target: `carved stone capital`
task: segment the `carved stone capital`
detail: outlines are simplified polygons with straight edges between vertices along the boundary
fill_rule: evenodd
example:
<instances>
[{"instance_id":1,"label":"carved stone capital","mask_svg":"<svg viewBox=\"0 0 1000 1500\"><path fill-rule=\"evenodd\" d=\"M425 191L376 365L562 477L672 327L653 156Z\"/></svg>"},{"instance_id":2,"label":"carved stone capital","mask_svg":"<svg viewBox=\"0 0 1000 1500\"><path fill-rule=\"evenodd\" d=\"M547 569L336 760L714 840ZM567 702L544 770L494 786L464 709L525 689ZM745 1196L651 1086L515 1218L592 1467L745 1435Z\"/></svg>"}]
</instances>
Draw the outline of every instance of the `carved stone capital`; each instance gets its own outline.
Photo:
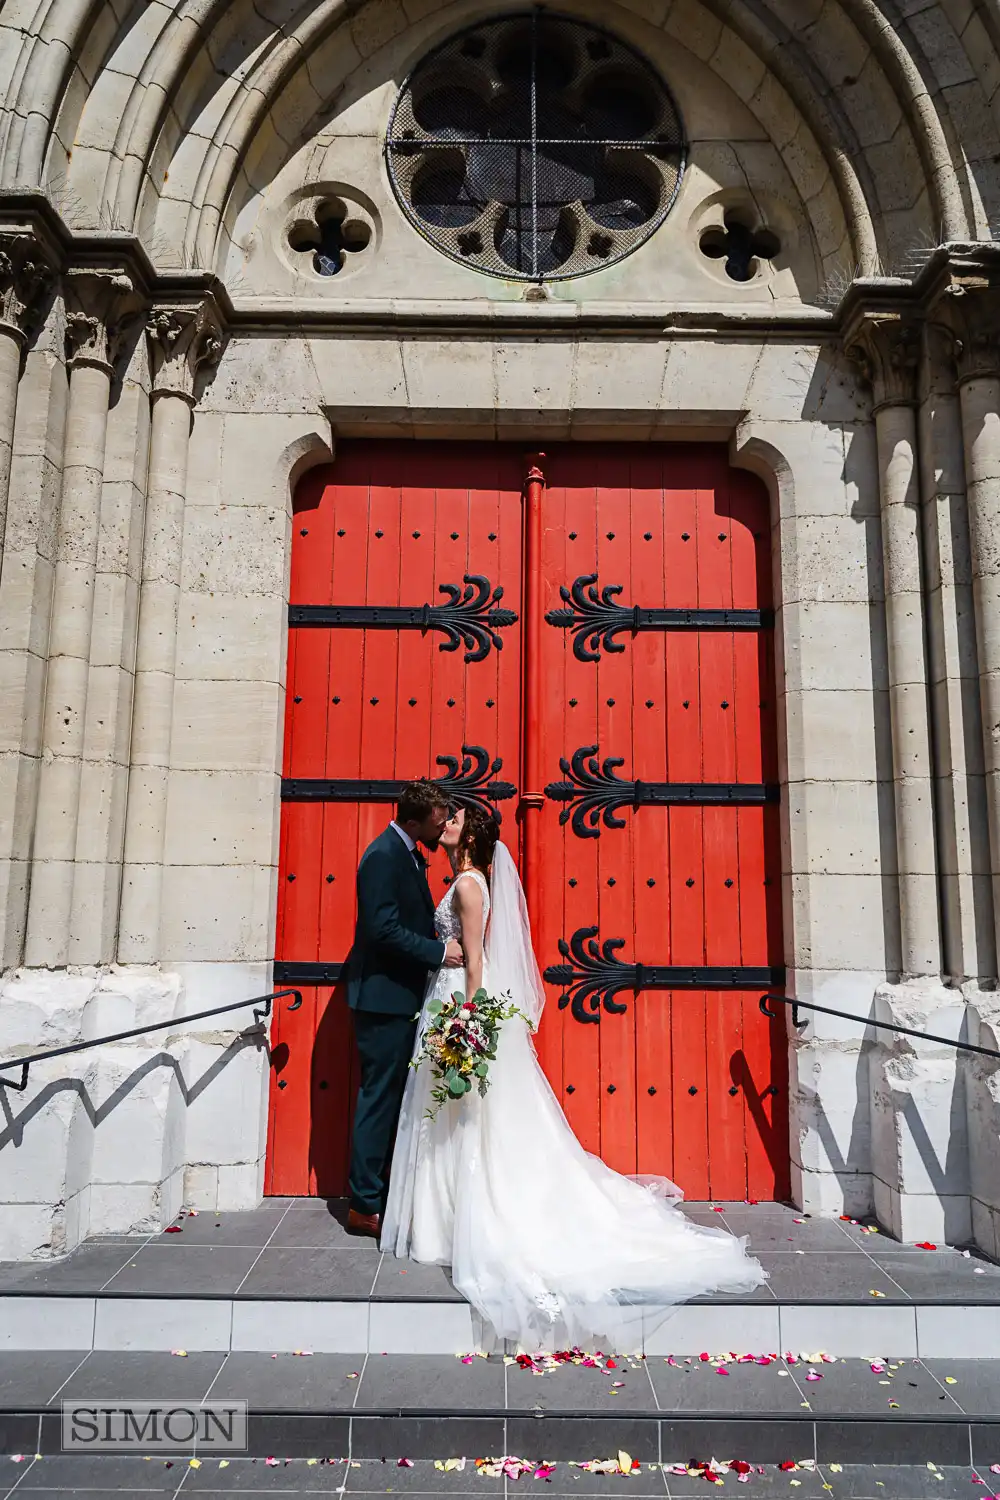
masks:
<instances>
[{"instance_id":1,"label":"carved stone capital","mask_svg":"<svg viewBox=\"0 0 1000 1500\"><path fill-rule=\"evenodd\" d=\"M140 309L141 301L129 276L122 271L87 268L67 271L63 282L66 316L65 340L67 361L71 366L86 364L97 366L111 372L120 354L129 330Z\"/></svg>"},{"instance_id":2,"label":"carved stone capital","mask_svg":"<svg viewBox=\"0 0 1000 1500\"><path fill-rule=\"evenodd\" d=\"M54 272L39 241L28 231L0 230L0 326L21 341L26 340L34 330L47 295L54 281Z\"/></svg>"},{"instance_id":3,"label":"carved stone capital","mask_svg":"<svg viewBox=\"0 0 1000 1500\"><path fill-rule=\"evenodd\" d=\"M935 309L935 314L948 330L952 340L952 352L959 382L1000 375L1000 289L987 285L977 286L955 281L947 289Z\"/></svg>"},{"instance_id":4,"label":"carved stone capital","mask_svg":"<svg viewBox=\"0 0 1000 1500\"><path fill-rule=\"evenodd\" d=\"M906 315L888 312L864 312L852 323L845 337L845 351L858 369L860 377L873 391L875 412L886 405L908 405L916 403L921 344L921 330L917 320Z\"/></svg>"},{"instance_id":5,"label":"carved stone capital","mask_svg":"<svg viewBox=\"0 0 1000 1500\"><path fill-rule=\"evenodd\" d=\"M146 325L152 375L154 396L165 394L178 395L193 405L196 399L195 390L199 371L216 366L223 351L225 336L218 306L211 297L199 303L158 306L153 309Z\"/></svg>"}]
</instances>

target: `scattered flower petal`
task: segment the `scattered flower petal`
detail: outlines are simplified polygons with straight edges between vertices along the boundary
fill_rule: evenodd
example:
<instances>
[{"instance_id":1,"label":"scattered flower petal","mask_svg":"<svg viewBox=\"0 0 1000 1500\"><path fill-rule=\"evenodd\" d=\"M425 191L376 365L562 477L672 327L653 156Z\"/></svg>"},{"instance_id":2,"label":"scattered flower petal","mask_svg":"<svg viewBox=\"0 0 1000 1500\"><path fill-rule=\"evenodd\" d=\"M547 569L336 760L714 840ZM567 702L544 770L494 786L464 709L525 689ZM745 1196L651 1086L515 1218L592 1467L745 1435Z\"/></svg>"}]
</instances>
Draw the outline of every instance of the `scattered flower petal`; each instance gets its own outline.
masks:
<instances>
[{"instance_id":1,"label":"scattered flower petal","mask_svg":"<svg viewBox=\"0 0 1000 1500\"><path fill-rule=\"evenodd\" d=\"M936 1245L930 1242L924 1241L926 1242L916 1242L915 1247L927 1251L932 1251L937 1249Z\"/></svg>"},{"instance_id":2,"label":"scattered flower petal","mask_svg":"<svg viewBox=\"0 0 1000 1500\"><path fill-rule=\"evenodd\" d=\"M397 1467L402 1468L410 1468L414 1467L414 1460L407 1458L401 1458L397 1460Z\"/></svg>"}]
</instances>

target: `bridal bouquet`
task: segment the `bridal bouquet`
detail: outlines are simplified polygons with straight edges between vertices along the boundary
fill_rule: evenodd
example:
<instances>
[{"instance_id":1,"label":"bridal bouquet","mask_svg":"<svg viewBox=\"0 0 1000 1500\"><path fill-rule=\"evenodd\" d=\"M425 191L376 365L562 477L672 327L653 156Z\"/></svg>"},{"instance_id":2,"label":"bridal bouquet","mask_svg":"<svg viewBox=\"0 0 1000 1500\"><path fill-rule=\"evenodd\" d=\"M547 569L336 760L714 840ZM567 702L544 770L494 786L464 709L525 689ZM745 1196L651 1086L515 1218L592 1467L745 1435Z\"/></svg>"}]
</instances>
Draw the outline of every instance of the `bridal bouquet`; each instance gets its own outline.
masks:
<instances>
[{"instance_id":1,"label":"bridal bouquet","mask_svg":"<svg viewBox=\"0 0 1000 1500\"><path fill-rule=\"evenodd\" d=\"M477 1086L480 1096L485 1095L489 1085L489 1069L496 1056L501 1024L522 1013L512 1004L510 995L494 999L481 987L470 1000L457 991L448 1000L432 999L428 1004L429 1019L418 1050L410 1065L416 1067L425 1060L429 1061L436 1084L430 1093L436 1107L428 1111L428 1117L434 1118L440 1105L450 1099L459 1100Z\"/></svg>"}]
</instances>

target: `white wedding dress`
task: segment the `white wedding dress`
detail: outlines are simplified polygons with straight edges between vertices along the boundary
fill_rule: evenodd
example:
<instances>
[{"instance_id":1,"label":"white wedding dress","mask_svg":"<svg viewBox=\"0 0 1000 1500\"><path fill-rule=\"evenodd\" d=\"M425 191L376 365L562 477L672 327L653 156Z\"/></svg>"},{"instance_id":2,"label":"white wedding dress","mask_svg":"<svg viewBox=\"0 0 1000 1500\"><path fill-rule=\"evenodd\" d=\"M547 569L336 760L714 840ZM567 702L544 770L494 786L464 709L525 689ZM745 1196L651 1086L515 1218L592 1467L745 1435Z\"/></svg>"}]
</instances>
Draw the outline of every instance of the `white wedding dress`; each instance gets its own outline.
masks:
<instances>
[{"instance_id":1,"label":"white wedding dress","mask_svg":"<svg viewBox=\"0 0 1000 1500\"><path fill-rule=\"evenodd\" d=\"M453 1283L484 1320L484 1344L501 1337L529 1353L580 1347L632 1353L675 1304L711 1291L750 1292L767 1278L758 1263L747 1255L746 1240L690 1222L674 1204L681 1192L664 1179L632 1179L618 1174L583 1149L573 1132L538 1062L528 1024L516 1017L503 1025L487 1094L443 1103L434 1119L426 1118L433 1083L429 1065L424 1062L408 1077L395 1145L381 1246L398 1256L450 1267ZM532 948L526 906L516 867L504 845L497 844L490 887L478 870L460 875L481 885L487 922L483 985L492 995L505 994L537 1025L545 995ZM418 1032L418 1046L429 999L448 995L465 984L460 972L443 968L430 978ZM436 910L437 933L443 940L459 936L459 921L452 907L456 880Z\"/></svg>"}]
</instances>

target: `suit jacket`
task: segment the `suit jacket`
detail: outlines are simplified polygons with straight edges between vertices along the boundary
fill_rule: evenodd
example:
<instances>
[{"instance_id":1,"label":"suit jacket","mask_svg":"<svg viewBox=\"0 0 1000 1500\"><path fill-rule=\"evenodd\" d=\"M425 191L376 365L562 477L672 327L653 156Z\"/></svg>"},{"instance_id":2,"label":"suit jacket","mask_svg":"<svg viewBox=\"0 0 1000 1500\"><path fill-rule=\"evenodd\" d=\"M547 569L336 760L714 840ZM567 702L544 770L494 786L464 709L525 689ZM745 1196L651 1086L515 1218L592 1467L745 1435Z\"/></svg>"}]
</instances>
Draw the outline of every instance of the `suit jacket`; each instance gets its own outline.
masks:
<instances>
[{"instance_id":1,"label":"suit jacket","mask_svg":"<svg viewBox=\"0 0 1000 1500\"><path fill-rule=\"evenodd\" d=\"M355 937L347 968L347 1002L351 1009L388 1014L415 1015L422 1003L429 971L441 966L446 946L434 934L434 905L427 879L398 834L390 826L367 847L357 872L358 915Z\"/></svg>"}]
</instances>

